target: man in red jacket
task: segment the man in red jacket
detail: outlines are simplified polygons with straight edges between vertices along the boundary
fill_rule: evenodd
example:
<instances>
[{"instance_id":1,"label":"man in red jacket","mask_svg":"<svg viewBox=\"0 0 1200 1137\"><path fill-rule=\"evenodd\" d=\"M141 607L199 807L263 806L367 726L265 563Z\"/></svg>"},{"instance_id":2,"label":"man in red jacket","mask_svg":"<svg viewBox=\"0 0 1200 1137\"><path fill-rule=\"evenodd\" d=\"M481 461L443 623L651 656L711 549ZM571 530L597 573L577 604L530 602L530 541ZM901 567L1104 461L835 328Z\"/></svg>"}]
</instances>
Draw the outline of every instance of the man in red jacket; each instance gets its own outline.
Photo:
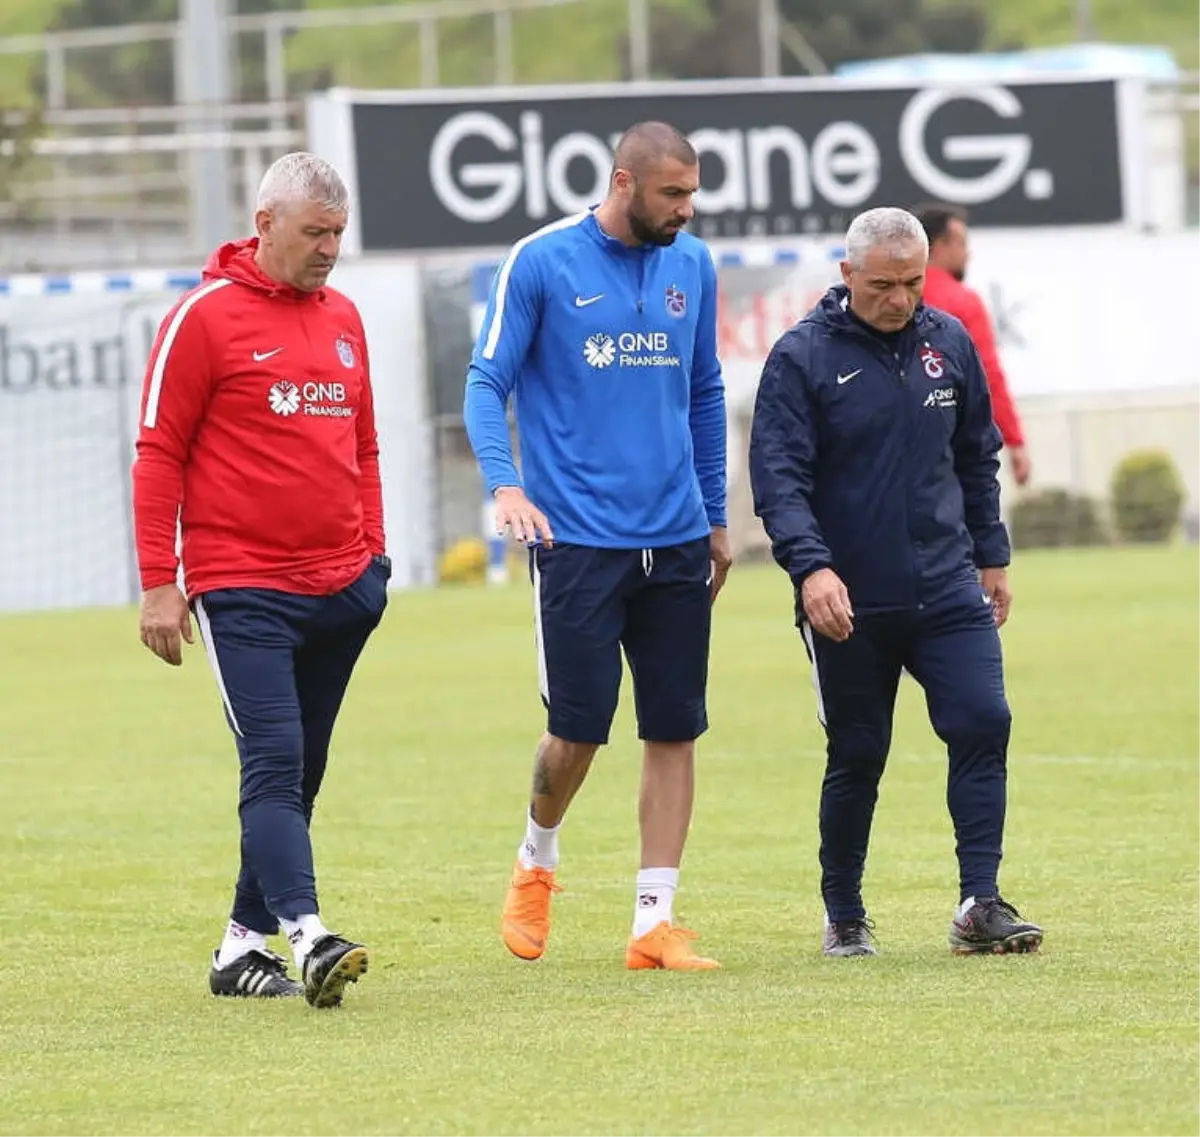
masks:
<instances>
[{"instance_id":1,"label":"man in red jacket","mask_svg":"<svg viewBox=\"0 0 1200 1137\"><path fill-rule=\"evenodd\" d=\"M982 299L978 293L963 283L968 261L968 234L965 211L952 207L933 206L920 209L918 215L928 237L930 249L923 295L926 304L955 316L964 324L980 356L988 382L994 418L1008 452L1011 470L1017 484L1023 486L1029 481L1031 469L1019 417L1010 395L999 357L991 321Z\"/></svg>"},{"instance_id":2,"label":"man in red jacket","mask_svg":"<svg viewBox=\"0 0 1200 1137\"><path fill-rule=\"evenodd\" d=\"M257 237L224 245L210 257L199 285L183 297L162 322L146 368L133 475L134 519L142 589L141 642L169 665L182 663L181 639L192 642L190 612L196 618L240 758L241 869L225 939L211 962L210 988L214 995L268 997L304 994L313 1007L333 1006L367 968L366 948L325 929L318 912L309 825L338 711L355 663L386 608L390 563L386 557L377 441L364 329L354 303L325 284L338 256L349 205L346 187L334 168L312 154L294 153L277 160L262 179L255 218ZM285 960L266 949L266 938L283 927L303 982L290 979ZM177 528L180 539L184 589L178 587Z\"/></svg>"}]
</instances>

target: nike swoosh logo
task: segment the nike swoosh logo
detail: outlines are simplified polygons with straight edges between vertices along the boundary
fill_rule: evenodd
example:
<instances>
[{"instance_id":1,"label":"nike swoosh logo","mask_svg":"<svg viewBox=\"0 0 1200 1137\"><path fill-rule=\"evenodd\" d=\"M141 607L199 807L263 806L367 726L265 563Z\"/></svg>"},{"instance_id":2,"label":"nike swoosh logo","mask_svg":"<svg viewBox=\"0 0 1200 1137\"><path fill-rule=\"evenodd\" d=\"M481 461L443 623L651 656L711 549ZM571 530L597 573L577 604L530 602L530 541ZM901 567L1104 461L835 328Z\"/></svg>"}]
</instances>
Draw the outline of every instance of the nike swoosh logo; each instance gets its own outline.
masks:
<instances>
[{"instance_id":1,"label":"nike swoosh logo","mask_svg":"<svg viewBox=\"0 0 1200 1137\"><path fill-rule=\"evenodd\" d=\"M851 380L861 373L861 368L845 375L839 374L837 376L837 382L839 386Z\"/></svg>"},{"instance_id":2,"label":"nike swoosh logo","mask_svg":"<svg viewBox=\"0 0 1200 1137\"><path fill-rule=\"evenodd\" d=\"M257 351L253 352L253 358L255 362L260 362L270 358L282 351L282 347L280 347L268 352L262 353Z\"/></svg>"},{"instance_id":3,"label":"nike swoosh logo","mask_svg":"<svg viewBox=\"0 0 1200 1137\"><path fill-rule=\"evenodd\" d=\"M594 297L584 298L577 295L575 298L575 306L579 308L585 307L598 301L603 298L604 294L598 294Z\"/></svg>"}]
</instances>

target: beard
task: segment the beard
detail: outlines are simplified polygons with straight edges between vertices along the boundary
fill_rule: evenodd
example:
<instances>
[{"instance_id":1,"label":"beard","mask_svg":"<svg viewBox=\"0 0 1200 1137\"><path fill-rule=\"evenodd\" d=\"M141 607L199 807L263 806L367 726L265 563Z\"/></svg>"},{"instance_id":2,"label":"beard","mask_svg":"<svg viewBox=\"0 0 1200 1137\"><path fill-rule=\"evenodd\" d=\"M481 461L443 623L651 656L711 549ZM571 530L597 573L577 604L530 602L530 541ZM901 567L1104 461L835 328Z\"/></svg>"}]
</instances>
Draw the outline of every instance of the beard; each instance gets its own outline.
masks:
<instances>
[{"instance_id":1,"label":"beard","mask_svg":"<svg viewBox=\"0 0 1200 1137\"><path fill-rule=\"evenodd\" d=\"M636 198L631 203L628 215L630 231L640 243L667 247L673 243L679 230L673 225L654 226L646 218L643 211L643 203Z\"/></svg>"}]
</instances>

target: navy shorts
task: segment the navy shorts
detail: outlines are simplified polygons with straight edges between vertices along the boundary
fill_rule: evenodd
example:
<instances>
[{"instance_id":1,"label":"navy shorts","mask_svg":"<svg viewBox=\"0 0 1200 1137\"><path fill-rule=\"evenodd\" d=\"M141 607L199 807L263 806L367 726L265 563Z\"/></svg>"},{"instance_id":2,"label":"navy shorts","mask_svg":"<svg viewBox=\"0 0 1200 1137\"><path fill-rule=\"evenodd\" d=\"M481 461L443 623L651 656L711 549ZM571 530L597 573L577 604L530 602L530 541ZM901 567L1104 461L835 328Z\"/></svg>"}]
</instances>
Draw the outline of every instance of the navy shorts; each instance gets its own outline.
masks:
<instances>
[{"instance_id":1,"label":"navy shorts","mask_svg":"<svg viewBox=\"0 0 1200 1137\"><path fill-rule=\"evenodd\" d=\"M707 729L706 694L711 622L711 563L708 537L679 545L653 549L611 549L565 544L530 549L540 690L548 715L548 733L568 742L606 744L618 702L624 650L633 680L639 739L652 742L693 741Z\"/></svg>"}]
</instances>

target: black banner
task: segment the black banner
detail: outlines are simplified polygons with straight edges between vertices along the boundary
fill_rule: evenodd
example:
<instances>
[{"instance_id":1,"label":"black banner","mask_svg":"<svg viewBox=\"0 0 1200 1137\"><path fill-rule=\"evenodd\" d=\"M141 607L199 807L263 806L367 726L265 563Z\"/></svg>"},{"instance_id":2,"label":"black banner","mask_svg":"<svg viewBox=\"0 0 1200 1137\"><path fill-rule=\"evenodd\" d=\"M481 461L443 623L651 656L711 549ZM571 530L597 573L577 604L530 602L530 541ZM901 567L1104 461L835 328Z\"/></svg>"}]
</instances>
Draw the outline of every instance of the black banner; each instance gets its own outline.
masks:
<instances>
[{"instance_id":1,"label":"black banner","mask_svg":"<svg viewBox=\"0 0 1200 1137\"><path fill-rule=\"evenodd\" d=\"M692 231L707 239L840 232L863 208L937 201L965 206L974 226L1026 226L1110 223L1124 219L1116 81L1016 83L983 83L897 88L820 87L807 89L666 85L659 92L587 93L585 88L548 92L546 97L473 101L360 102L351 106L363 251L505 246L541 225L596 203L605 195L614 139L632 122L665 119L688 133L701 158L701 184Z\"/></svg>"}]
</instances>

